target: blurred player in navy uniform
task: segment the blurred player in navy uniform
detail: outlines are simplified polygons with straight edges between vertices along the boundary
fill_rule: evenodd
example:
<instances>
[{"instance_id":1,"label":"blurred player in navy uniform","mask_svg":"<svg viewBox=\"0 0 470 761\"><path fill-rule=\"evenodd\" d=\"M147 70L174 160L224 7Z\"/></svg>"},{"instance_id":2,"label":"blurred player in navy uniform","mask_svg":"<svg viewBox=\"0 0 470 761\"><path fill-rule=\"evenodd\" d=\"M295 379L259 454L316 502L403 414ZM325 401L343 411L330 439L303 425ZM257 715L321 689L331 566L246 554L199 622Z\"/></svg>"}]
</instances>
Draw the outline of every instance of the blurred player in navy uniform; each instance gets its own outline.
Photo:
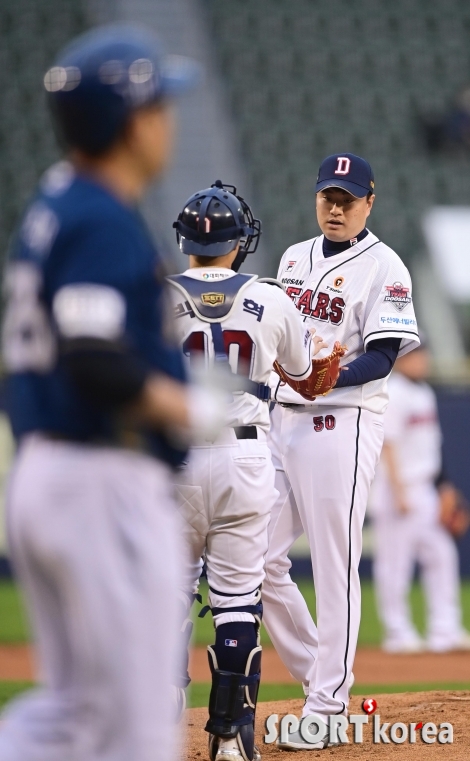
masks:
<instances>
[{"instance_id":1,"label":"blurred player in navy uniform","mask_svg":"<svg viewBox=\"0 0 470 761\"><path fill-rule=\"evenodd\" d=\"M44 78L57 132L68 159L47 171L18 228L5 274L6 308L3 330L3 355L8 374L8 409L19 448L8 492L8 534L14 566L25 592L36 642L42 687L6 709L0 732L1 761L171 761L174 755L171 685L177 664L177 601L179 550L174 524L169 465L178 464L185 455L185 443L194 432L212 436L222 412L207 391L186 386L181 354L165 330L161 262L135 205L151 180L162 172L170 157L175 124L170 99L190 85L196 70L191 62L161 57L157 40L146 31L123 25L97 29L71 42Z\"/></svg>"}]
</instances>

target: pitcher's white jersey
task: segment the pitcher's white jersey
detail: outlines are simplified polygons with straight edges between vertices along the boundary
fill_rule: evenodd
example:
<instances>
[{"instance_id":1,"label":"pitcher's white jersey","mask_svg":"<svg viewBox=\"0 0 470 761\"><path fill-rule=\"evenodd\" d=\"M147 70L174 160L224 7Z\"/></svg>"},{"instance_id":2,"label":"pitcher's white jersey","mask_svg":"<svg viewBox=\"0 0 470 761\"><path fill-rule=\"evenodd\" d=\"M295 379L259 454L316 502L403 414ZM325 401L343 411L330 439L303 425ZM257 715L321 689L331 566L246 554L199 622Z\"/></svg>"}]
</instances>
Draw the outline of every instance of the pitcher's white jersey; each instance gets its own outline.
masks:
<instances>
[{"instance_id":1,"label":"pitcher's white jersey","mask_svg":"<svg viewBox=\"0 0 470 761\"><path fill-rule=\"evenodd\" d=\"M230 365L233 372L246 375L256 382L268 385L274 360L278 361L288 374L300 380L309 376L311 372L312 343L309 326L304 325L290 299L279 287L255 281L245 288L222 325ZM192 352L204 352L209 363L214 360L214 350L209 323L199 319L179 291L171 287L171 297L175 306L177 336L182 345L185 356L190 361ZM269 405L249 393L236 393L229 409L229 417L227 422L228 426L256 425L267 431L269 427ZM188 269L183 275L208 282L208 287L214 290L218 281L233 277L236 273L229 269L210 267Z\"/></svg>"},{"instance_id":2,"label":"pitcher's white jersey","mask_svg":"<svg viewBox=\"0 0 470 761\"><path fill-rule=\"evenodd\" d=\"M278 277L300 312L306 325L315 329L328 345L318 356L326 356L336 340L347 346L347 351L341 365L346 365L364 353L370 341L388 337L402 338L399 355L403 355L419 344L418 330L412 302L411 280L408 270L395 252L370 232L363 239L346 250L328 258L322 254L323 235L294 245L287 249L280 262ZM355 406L380 413L385 410L387 403L387 378L360 385L336 389L325 397L318 397L311 405ZM275 400L284 403L306 404L305 400L288 386L281 386L278 377L273 374L271 379Z\"/></svg>"}]
</instances>

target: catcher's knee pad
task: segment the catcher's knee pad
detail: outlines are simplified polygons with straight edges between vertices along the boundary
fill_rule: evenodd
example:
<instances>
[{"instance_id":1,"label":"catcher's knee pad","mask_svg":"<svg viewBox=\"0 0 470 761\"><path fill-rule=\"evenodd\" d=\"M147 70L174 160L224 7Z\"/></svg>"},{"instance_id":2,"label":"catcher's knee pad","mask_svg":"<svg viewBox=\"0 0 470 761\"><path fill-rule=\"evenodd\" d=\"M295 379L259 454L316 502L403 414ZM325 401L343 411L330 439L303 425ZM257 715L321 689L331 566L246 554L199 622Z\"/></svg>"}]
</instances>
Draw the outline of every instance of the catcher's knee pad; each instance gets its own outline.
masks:
<instances>
[{"instance_id":1,"label":"catcher's knee pad","mask_svg":"<svg viewBox=\"0 0 470 761\"><path fill-rule=\"evenodd\" d=\"M211 735L209 743L209 753L212 761L216 756L220 740L235 738L243 758L247 761L252 761L254 756L254 730L255 714L260 678L262 649L259 643L259 620L255 623L247 622L236 622L218 626L215 646L208 646L209 663L212 675L212 684L209 703L209 719L205 728ZM231 665L237 667L239 671L227 667Z\"/></svg>"},{"instance_id":2,"label":"catcher's knee pad","mask_svg":"<svg viewBox=\"0 0 470 761\"><path fill-rule=\"evenodd\" d=\"M198 617L203 618L210 611L214 619L214 625L218 626L219 622L228 623L223 619L228 617L231 620L250 620L259 626L262 618L263 608L261 597L261 585L248 594L227 593L216 590L209 586L208 604L201 611ZM240 597L243 604L237 605L221 605L220 601L228 597ZM246 616L230 616L235 613L238 614L249 614ZM246 601L248 597L249 605Z\"/></svg>"}]
</instances>

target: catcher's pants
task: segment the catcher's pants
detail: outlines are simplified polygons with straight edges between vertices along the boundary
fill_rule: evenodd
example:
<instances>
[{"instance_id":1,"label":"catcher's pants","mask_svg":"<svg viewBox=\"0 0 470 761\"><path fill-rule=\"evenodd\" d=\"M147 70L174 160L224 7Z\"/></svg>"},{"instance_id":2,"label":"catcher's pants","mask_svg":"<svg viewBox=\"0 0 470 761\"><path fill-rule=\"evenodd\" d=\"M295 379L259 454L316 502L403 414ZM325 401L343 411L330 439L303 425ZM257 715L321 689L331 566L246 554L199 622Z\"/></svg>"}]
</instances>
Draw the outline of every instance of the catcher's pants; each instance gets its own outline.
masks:
<instances>
[{"instance_id":1,"label":"catcher's pants","mask_svg":"<svg viewBox=\"0 0 470 761\"><path fill-rule=\"evenodd\" d=\"M455 543L448 531L441 526L438 519L438 496L434 485L425 483L414 487L409 493L413 508L407 515L400 515L394 507L392 494L383 494L382 510L373 518L375 549L373 570L379 611L385 629L386 643L397 647L416 640L418 636L412 622L408 599L415 563L419 563L427 604L427 643L432 649L441 650L450 649L457 644L462 635L458 554Z\"/></svg>"},{"instance_id":2,"label":"catcher's pants","mask_svg":"<svg viewBox=\"0 0 470 761\"><path fill-rule=\"evenodd\" d=\"M278 494L274 487L275 473L266 439L266 434L258 428L258 439L237 439L233 429L224 430L213 444L192 448L187 467L177 474L175 489L182 523L182 532L189 551L190 561L185 570L184 589L196 592L202 564L201 557L205 553L208 583L211 589L209 597L212 607L229 608L254 604L257 600L257 591L264 578L264 558L267 548L267 529L271 508ZM254 621L253 616L245 612L228 612L215 616L215 625L236 621Z\"/></svg>"},{"instance_id":3,"label":"catcher's pants","mask_svg":"<svg viewBox=\"0 0 470 761\"><path fill-rule=\"evenodd\" d=\"M177 595L180 551L176 533L167 467L142 454L48 440L32 435L22 444L10 480L7 510L10 547L16 572L25 593L36 644L41 687L9 705L0 723L0 761L170 761L175 758L171 685L179 664Z\"/></svg>"},{"instance_id":4,"label":"catcher's pants","mask_svg":"<svg viewBox=\"0 0 470 761\"><path fill-rule=\"evenodd\" d=\"M382 416L359 408L319 407L290 409L277 406L273 412L270 440L275 466L285 472L278 472L276 484L281 494L272 512L266 561L266 578L263 588L264 622L278 652L293 676L309 685L309 694L302 714L318 713L322 715L346 713L349 700L348 685L355 655L360 618L361 595L358 568L362 546L362 527L369 490L381 449L383 438ZM316 594L317 628L308 612L304 599L289 575L290 564L286 554L304 529L310 544ZM322 416L324 425L314 420L316 416ZM328 415L328 428L324 423Z\"/></svg>"}]
</instances>

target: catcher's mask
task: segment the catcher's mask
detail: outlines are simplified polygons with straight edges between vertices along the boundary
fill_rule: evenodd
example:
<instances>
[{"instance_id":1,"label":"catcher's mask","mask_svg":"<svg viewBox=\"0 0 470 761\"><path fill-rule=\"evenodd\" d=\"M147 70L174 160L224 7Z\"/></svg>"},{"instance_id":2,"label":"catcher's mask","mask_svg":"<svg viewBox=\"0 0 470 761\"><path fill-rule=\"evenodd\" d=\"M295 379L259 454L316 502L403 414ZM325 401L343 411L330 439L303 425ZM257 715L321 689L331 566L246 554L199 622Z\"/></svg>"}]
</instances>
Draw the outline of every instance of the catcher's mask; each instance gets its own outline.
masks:
<instances>
[{"instance_id":1,"label":"catcher's mask","mask_svg":"<svg viewBox=\"0 0 470 761\"><path fill-rule=\"evenodd\" d=\"M246 256L256 251L261 233L261 222L253 217L251 209L241 196L237 195L235 186L223 184L219 179L211 187L197 192L189 198L173 226L176 230L177 241L180 249L184 254L207 257L218 257L232 252L240 243L237 255L232 265L233 271L238 271Z\"/></svg>"}]
</instances>

